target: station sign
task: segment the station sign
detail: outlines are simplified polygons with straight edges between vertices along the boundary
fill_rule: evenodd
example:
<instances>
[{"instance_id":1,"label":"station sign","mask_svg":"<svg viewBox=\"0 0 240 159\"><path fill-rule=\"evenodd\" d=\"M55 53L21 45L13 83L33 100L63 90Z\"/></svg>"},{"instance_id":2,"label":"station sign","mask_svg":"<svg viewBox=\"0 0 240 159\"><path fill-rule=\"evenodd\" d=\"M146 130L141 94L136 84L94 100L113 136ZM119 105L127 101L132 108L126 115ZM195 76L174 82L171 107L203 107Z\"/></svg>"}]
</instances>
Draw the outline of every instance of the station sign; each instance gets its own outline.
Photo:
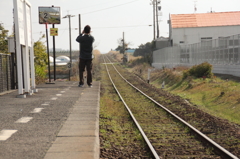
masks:
<instances>
[{"instance_id":1,"label":"station sign","mask_svg":"<svg viewBox=\"0 0 240 159\"><path fill-rule=\"evenodd\" d=\"M61 22L61 14L60 7L39 7L39 24L60 24Z\"/></svg>"}]
</instances>

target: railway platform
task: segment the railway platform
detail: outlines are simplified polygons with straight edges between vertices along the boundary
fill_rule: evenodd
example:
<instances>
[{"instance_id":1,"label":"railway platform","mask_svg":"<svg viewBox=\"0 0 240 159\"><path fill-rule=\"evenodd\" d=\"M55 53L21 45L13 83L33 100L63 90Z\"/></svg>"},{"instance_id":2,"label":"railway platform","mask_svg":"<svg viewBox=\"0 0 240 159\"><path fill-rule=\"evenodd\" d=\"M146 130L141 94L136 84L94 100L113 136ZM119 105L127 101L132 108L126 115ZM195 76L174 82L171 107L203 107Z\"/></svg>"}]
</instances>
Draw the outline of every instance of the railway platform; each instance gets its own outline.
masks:
<instances>
[{"instance_id":1,"label":"railway platform","mask_svg":"<svg viewBox=\"0 0 240 159\"><path fill-rule=\"evenodd\" d=\"M0 158L23 159L29 158L44 159L77 159L81 158L85 159L98 159L100 155L99 152L99 113L100 91L100 82L94 81L92 89L85 85L83 88L78 87L78 82L68 81L70 82L55 82L55 84L45 84L37 86L38 92L24 99L22 98L16 98L17 91L9 92L0 95Z\"/></svg>"}]
</instances>

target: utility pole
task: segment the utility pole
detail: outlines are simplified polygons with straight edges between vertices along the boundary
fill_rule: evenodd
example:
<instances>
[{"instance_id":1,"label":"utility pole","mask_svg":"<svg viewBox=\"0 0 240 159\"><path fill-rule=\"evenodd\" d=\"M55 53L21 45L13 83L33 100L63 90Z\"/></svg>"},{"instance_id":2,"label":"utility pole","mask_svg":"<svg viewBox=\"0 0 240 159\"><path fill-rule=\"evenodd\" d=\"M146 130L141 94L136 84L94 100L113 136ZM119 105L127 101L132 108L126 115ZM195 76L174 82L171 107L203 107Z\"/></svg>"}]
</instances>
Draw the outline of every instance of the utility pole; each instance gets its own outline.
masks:
<instances>
[{"instance_id":1,"label":"utility pole","mask_svg":"<svg viewBox=\"0 0 240 159\"><path fill-rule=\"evenodd\" d=\"M194 3L194 13L198 12L197 11L197 0L195 0ZM212 10L211 11L212 13Z\"/></svg>"},{"instance_id":2,"label":"utility pole","mask_svg":"<svg viewBox=\"0 0 240 159\"><path fill-rule=\"evenodd\" d=\"M123 41L122 39L123 43L123 55L125 52L125 44L124 35L124 31L123 34Z\"/></svg>"},{"instance_id":3,"label":"utility pole","mask_svg":"<svg viewBox=\"0 0 240 159\"><path fill-rule=\"evenodd\" d=\"M150 6L151 5L153 5L153 35L154 35L153 39L155 42L155 36L156 38L155 31L155 6L156 0L151 0Z\"/></svg>"},{"instance_id":4,"label":"utility pole","mask_svg":"<svg viewBox=\"0 0 240 159\"><path fill-rule=\"evenodd\" d=\"M159 28L158 15L159 8L158 4L162 3L161 2L160 0L156 0L156 16L157 30L157 38L159 38Z\"/></svg>"},{"instance_id":5,"label":"utility pole","mask_svg":"<svg viewBox=\"0 0 240 159\"><path fill-rule=\"evenodd\" d=\"M67 15L63 17L63 19L66 18L70 19L69 20L69 38L70 52L70 63L69 78L69 82L70 80L71 73L72 67L72 55L71 40L71 17L74 17L76 15Z\"/></svg>"}]
</instances>

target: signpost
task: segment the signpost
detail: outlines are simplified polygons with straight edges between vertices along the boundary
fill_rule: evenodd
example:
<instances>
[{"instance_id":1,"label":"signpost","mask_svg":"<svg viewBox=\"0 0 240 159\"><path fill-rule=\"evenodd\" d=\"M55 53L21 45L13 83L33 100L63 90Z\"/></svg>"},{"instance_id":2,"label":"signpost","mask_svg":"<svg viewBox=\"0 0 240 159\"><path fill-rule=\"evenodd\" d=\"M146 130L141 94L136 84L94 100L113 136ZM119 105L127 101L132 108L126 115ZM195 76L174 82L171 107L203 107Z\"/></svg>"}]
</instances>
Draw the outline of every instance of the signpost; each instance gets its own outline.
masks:
<instances>
[{"instance_id":1,"label":"signpost","mask_svg":"<svg viewBox=\"0 0 240 159\"><path fill-rule=\"evenodd\" d=\"M56 7L52 6L50 7L39 7L39 24L45 24L46 28L46 29L47 47L48 47L48 36L47 26L48 24L52 24L53 28L50 29L50 36L53 36L53 52L54 70L54 82L56 79L56 63L55 46L55 36L58 36L58 29L53 27L56 24L60 24L61 22L61 16L60 7ZM49 52L49 48L46 49L48 50L48 65L49 79L49 83L51 83L50 74L50 69Z\"/></svg>"}]
</instances>

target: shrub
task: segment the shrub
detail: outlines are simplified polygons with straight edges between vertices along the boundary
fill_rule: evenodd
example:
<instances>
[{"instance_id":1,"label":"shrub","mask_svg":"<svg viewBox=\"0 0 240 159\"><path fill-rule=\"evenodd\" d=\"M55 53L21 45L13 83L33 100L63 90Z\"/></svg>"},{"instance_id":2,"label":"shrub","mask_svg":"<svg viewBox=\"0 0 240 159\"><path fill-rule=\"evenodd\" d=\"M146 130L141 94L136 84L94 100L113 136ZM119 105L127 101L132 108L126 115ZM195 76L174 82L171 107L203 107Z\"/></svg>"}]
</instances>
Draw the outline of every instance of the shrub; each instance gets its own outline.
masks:
<instances>
[{"instance_id":1,"label":"shrub","mask_svg":"<svg viewBox=\"0 0 240 159\"><path fill-rule=\"evenodd\" d=\"M46 47L42 41L41 40L43 37L38 40L38 41L34 43L34 56L35 56L34 60L35 70L35 74L36 84L38 84L43 83L46 78L46 73L48 72L46 72L48 60L48 56L46 52Z\"/></svg>"},{"instance_id":2,"label":"shrub","mask_svg":"<svg viewBox=\"0 0 240 159\"><path fill-rule=\"evenodd\" d=\"M183 71L183 79L185 79L189 76L189 72L187 71Z\"/></svg>"},{"instance_id":3,"label":"shrub","mask_svg":"<svg viewBox=\"0 0 240 159\"><path fill-rule=\"evenodd\" d=\"M43 83L46 77L46 70L45 72L46 68L46 67L38 65L35 65L35 80L36 84L38 84Z\"/></svg>"},{"instance_id":4,"label":"shrub","mask_svg":"<svg viewBox=\"0 0 240 159\"><path fill-rule=\"evenodd\" d=\"M183 75L183 79L184 79L189 76L193 76L198 78L200 77L204 77L211 78L213 76L212 69L212 65L208 64L210 63L204 62L204 63L197 65L194 66L189 69L190 70L184 71Z\"/></svg>"}]
</instances>

